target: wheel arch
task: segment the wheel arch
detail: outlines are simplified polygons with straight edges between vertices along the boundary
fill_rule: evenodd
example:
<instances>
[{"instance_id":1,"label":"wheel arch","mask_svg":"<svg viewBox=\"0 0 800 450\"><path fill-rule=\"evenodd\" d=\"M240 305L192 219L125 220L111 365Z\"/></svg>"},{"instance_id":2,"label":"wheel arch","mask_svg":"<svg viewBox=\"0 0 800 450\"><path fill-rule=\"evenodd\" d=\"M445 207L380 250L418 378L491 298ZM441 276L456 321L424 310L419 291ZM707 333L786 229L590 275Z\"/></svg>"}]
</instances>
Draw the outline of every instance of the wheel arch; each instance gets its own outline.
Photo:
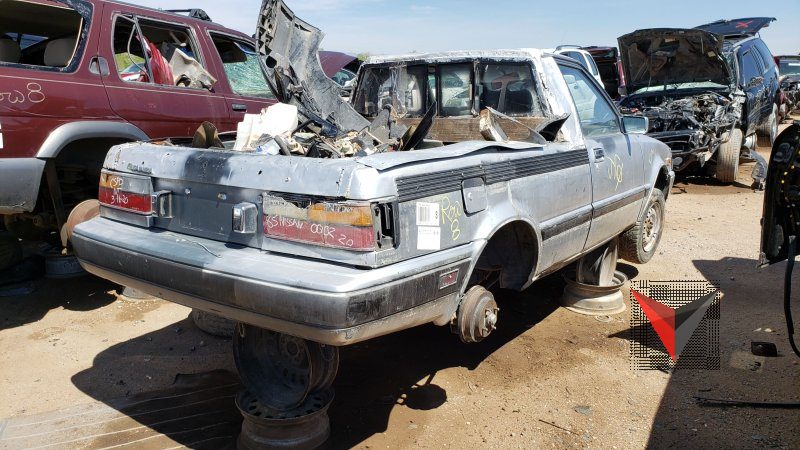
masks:
<instances>
[{"instance_id":1,"label":"wheel arch","mask_svg":"<svg viewBox=\"0 0 800 450\"><path fill-rule=\"evenodd\" d=\"M134 125L127 122L101 121L81 121L61 125L50 133L37 152L36 157L42 159L56 158L65 147L74 142L89 139L118 139L130 141L141 141L150 139L143 131Z\"/></svg>"},{"instance_id":2,"label":"wheel arch","mask_svg":"<svg viewBox=\"0 0 800 450\"><path fill-rule=\"evenodd\" d=\"M501 287L510 289L521 290L527 286L532 275L536 272L539 261L539 251L541 247L541 235L534 224L523 218L516 217L497 224L477 252L469 274L463 287L463 292L473 285L480 284L484 279L482 272L491 272L499 266L499 276L498 283Z\"/></svg>"}]
</instances>

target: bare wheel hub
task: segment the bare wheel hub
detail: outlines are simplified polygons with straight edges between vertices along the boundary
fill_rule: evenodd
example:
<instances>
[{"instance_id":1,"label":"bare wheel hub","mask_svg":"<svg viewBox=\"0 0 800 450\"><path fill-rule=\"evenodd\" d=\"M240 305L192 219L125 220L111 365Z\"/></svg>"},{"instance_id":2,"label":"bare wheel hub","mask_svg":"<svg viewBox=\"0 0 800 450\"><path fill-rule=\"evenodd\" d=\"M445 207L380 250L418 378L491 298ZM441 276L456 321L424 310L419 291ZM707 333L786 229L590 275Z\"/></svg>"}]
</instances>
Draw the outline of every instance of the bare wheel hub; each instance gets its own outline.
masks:
<instances>
[{"instance_id":1,"label":"bare wheel hub","mask_svg":"<svg viewBox=\"0 0 800 450\"><path fill-rule=\"evenodd\" d=\"M471 343L480 342L490 334L496 327L499 309L491 292L480 286L474 286L468 290L460 304L454 331L458 334L462 341L466 343Z\"/></svg>"}]
</instances>

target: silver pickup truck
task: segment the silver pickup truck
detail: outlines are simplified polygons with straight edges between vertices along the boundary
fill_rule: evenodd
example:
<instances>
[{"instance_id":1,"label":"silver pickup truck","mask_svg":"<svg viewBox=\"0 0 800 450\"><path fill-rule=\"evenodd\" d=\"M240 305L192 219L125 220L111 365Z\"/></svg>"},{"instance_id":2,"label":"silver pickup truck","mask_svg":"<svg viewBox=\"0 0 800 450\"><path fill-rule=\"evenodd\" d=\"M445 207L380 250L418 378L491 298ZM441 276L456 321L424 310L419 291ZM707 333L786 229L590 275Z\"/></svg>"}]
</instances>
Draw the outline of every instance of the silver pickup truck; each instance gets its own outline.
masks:
<instances>
[{"instance_id":1,"label":"silver pickup truck","mask_svg":"<svg viewBox=\"0 0 800 450\"><path fill-rule=\"evenodd\" d=\"M457 324L465 341L478 341L494 327L496 307L486 284L521 290L618 237L621 257L644 264L655 252L663 229L664 203L674 179L668 146L645 135L645 117L621 117L601 86L575 60L534 50L463 52L375 59L361 69L352 104L344 102L320 69L315 52L322 33L293 16L283 2L269 0L263 5L257 38L265 70L281 102L298 107L298 127L287 135L273 137L279 155L216 148L202 149L159 143L134 143L115 146L107 155L100 184L101 215L76 226L71 241L83 267L89 272L146 293L267 330L337 347L426 323ZM469 308L479 312L459 318Z\"/></svg>"}]
</instances>

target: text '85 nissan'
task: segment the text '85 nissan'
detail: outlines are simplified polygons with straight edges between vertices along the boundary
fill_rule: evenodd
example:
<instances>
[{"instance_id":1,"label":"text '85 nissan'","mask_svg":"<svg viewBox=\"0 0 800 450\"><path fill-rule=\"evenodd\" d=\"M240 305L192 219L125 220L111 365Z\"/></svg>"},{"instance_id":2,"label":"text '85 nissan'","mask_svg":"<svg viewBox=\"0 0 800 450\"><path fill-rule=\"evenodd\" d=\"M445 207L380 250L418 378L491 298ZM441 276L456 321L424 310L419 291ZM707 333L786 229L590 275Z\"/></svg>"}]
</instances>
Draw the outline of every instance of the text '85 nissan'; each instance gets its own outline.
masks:
<instances>
[{"instance_id":1,"label":"text '85 nissan'","mask_svg":"<svg viewBox=\"0 0 800 450\"><path fill-rule=\"evenodd\" d=\"M648 127L644 117L621 117L602 87L579 65L568 58L527 50L461 52L374 59L361 68L351 107L321 70L316 52L323 33L295 17L282 1L267 0L262 6L256 38L265 71L280 101L297 113L296 121L281 135L263 136L255 151L235 151L224 141L219 149L148 143L125 144L113 148L106 157L100 188L101 214L75 227L72 242L83 267L93 274L165 299L239 321L238 335L256 327L325 346L343 346L422 324L454 325L465 341L479 341L494 327L497 313L489 285L519 290L618 238L621 257L644 264L654 255L663 229L664 203L674 179L668 146L643 134Z\"/></svg>"}]
</instances>

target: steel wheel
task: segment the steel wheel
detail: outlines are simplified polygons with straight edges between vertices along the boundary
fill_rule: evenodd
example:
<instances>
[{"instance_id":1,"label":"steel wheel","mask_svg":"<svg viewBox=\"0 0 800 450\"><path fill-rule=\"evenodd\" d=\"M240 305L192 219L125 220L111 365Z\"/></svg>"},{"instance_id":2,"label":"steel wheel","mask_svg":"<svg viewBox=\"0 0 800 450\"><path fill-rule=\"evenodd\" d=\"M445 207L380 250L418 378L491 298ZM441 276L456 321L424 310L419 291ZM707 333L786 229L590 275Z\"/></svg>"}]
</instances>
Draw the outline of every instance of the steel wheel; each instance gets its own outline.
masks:
<instances>
[{"instance_id":1,"label":"steel wheel","mask_svg":"<svg viewBox=\"0 0 800 450\"><path fill-rule=\"evenodd\" d=\"M234 335L234 357L240 377L246 388L255 395L264 406L280 411L288 411L301 405L310 394L329 388L335 379L339 361L338 348L324 345L293 336L238 323Z\"/></svg>"},{"instance_id":2,"label":"steel wheel","mask_svg":"<svg viewBox=\"0 0 800 450\"><path fill-rule=\"evenodd\" d=\"M645 252L651 252L658 243L662 225L663 212L661 209L663 204L656 202L652 202L649 207L643 222L643 247Z\"/></svg>"}]
</instances>

